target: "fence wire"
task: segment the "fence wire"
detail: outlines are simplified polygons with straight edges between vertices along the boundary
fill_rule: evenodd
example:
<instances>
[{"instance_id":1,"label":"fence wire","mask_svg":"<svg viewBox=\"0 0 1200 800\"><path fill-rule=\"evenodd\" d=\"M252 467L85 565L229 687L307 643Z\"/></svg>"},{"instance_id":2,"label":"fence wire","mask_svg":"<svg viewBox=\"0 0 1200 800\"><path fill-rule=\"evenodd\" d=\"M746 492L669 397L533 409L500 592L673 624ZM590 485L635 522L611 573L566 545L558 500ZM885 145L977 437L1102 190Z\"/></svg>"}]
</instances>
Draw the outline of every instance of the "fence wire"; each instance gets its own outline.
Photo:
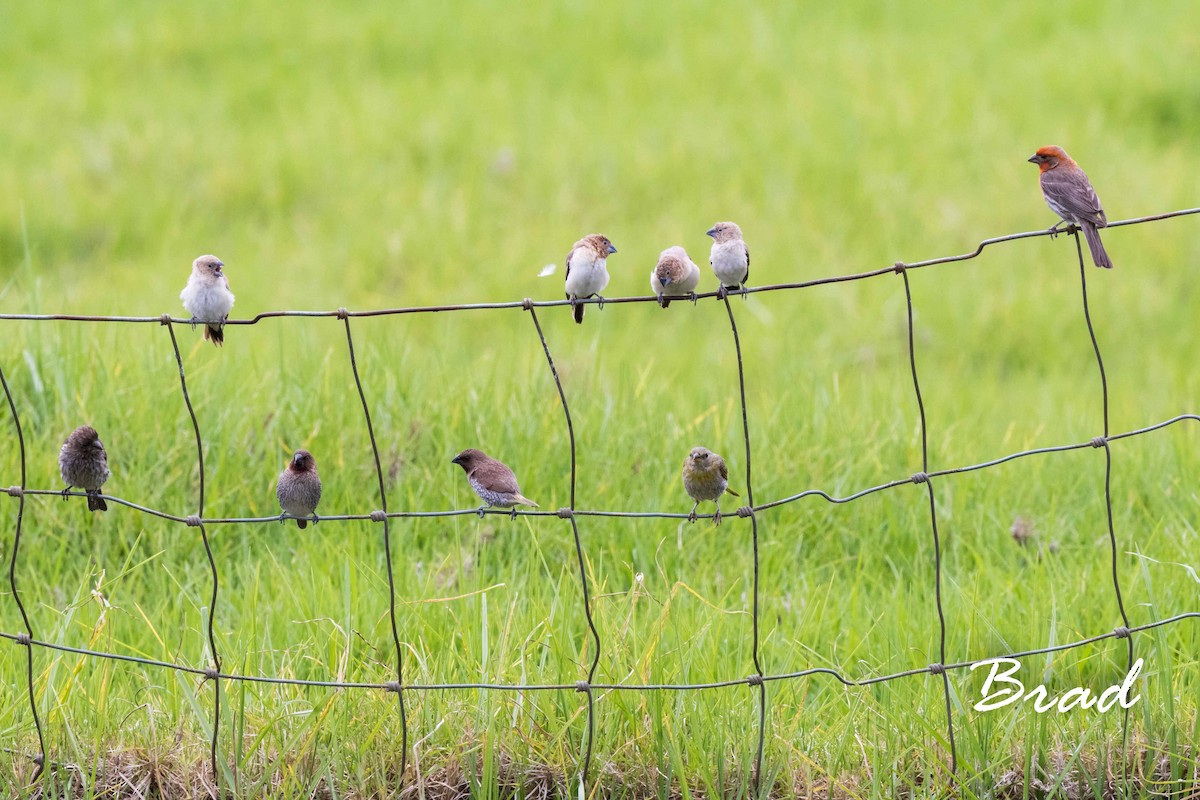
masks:
<instances>
[{"instance_id":1,"label":"fence wire","mask_svg":"<svg viewBox=\"0 0 1200 800\"><path fill-rule=\"evenodd\" d=\"M18 501L9 571L9 585L25 628L21 633L0 632L0 637L24 647L30 712L38 738L34 782L47 773L48 755L34 687L33 647L198 675L213 683L213 721L210 751L212 778L219 787L220 681L395 692L402 735L402 760L397 782L404 783L410 733L403 693L451 690L512 691L575 691L586 695L586 732L577 774L581 793L586 793L595 737L595 691L693 691L748 686L757 690L759 719L751 785L759 795L768 712L767 683L825 675L848 687L863 687L919 675L941 676L951 782L957 778L958 762L949 673L999 658L1020 658L1063 651L1110 639L1125 639L1129 669L1134 663L1133 634L1200 617L1198 610L1131 627L1121 589L1111 491L1113 441L1148 434L1186 420L1200 421L1200 415L1187 413L1148 426L1116 434L1110 433L1108 381L1088 303L1087 273L1077 228L1065 232L1075 237L1083 311L1099 374L1103 433L1086 442L1028 449L976 464L930 471L927 421L917 368L910 270L974 259L991 245L1054 234L1046 229L985 239L971 252L845 275L698 294L696 299L715 299L725 305L736 355L745 462L746 505L737 510L737 517L750 519L752 534L752 676L706 683L595 683L603 643L593 620L584 546L577 521L581 517L687 519L688 514L577 509L576 502L577 467L575 431L566 394L535 309L569 305L571 301L523 301L393 308L361 311L270 311L245 319L228 319L227 325L250 325L280 317L335 317L344 324L349 358L373 454L380 495L380 507L367 513L320 516L321 521L369 520L381 524L389 590L389 619L396 655L396 680L382 683L312 680L224 672L213 632L220 580L205 526L225 524L274 523L292 516L209 518L204 517L205 479L201 430L191 402L174 326L192 321L167 314L146 317L67 315L0 314L0 320L104 322L158 324L167 329L179 372L180 388L194 430L197 452L198 492L196 515L181 516L103 493L104 500L199 530L211 571L212 587L206 630L211 666L206 668L58 644L36 639L15 578L27 497L64 496L61 490L27 488L27 452L16 401L0 364L0 379L17 436L21 483L1 491ZM516 308L529 312L563 409L570 441L570 505L555 511L515 511L485 508L432 511L388 511L379 448L354 348L350 318ZM768 293L862 280L896 273L902 278L906 300L908 356L921 431L922 471L839 498L814 488L756 506L752 486L752 458L743 353L730 295ZM1105 449L1105 500L1113 592L1122 623L1113 630L1068 643L947 664L946 627L942 593L942 553L937 524L936 478L991 468L1019 458L1090 448ZM582 603L594 651L585 679L555 684L468 683L405 684L403 654L396 617L396 597L389 520L476 515L557 517L570 522L578 561ZM765 675L760 660L760 572L758 514L812 496L834 504L849 503L872 494L908 484L923 485L928 498L934 554L935 603L939 622L939 662L891 674L854 678L827 667ZM1111 222L1109 229L1200 213L1200 207ZM574 301L615 305L658 301L653 295ZM1122 753L1128 740L1129 711L1126 707L1122 723ZM66 495L87 497L77 490Z\"/></svg>"}]
</instances>

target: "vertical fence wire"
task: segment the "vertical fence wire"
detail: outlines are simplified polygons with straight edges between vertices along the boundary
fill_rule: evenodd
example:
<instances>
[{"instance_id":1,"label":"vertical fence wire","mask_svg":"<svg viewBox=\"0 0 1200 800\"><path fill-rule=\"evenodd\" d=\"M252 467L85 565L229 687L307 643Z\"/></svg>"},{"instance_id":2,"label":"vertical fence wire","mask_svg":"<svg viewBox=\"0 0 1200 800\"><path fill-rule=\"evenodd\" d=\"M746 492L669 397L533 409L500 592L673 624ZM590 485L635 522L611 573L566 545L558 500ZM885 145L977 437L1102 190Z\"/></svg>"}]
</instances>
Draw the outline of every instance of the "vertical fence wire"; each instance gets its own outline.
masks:
<instances>
[{"instance_id":1,"label":"vertical fence wire","mask_svg":"<svg viewBox=\"0 0 1200 800\"><path fill-rule=\"evenodd\" d=\"M941 676L947 724L947 732L951 763L951 776L957 775L957 756L949 679L946 669L946 628L942 592L942 553L937 521L935 495L929 475L928 440L926 413L917 372L914 337L914 315L911 289L907 269L901 264L897 264L896 269L903 279L906 301L909 362L920 418L922 457L922 468L920 473L913 478L913 482L925 484L928 498L935 559L935 595L939 626L939 659L931 671Z\"/></svg>"},{"instance_id":2,"label":"vertical fence wire","mask_svg":"<svg viewBox=\"0 0 1200 800\"><path fill-rule=\"evenodd\" d=\"M387 577L389 590L389 614L390 626L396 654L396 683L394 689L397 696L401 722L402 756L398 784L402 786L407 768L408 744L408 724L403 695L403 652L398 633L396 614L396 592L391 549L390 528L388 519L386 490L380 455L368 404L358 368L348 312L343 307L337 314L344 324L351 367L364 415L373 455L380 496L381 507L379 515L372 514L372 520L377 519L382 524Z\"/></svg>"},{"instance_id":3,"label":"vertical fence wire","mask_svg":"<svg viewBox=\"0 0 1200 800\"><path fill-rule=\"evenodd\" d=\"M752 659L756 672L750 682L759 689L759 721L756 753L752 778L752 786L756 795L761 793L761 775L764 752L767 705L766 696L766 686L763 680L764 671L760 659L760 570L758 521L754 509L752 482L751 442L749 431L744 363L739 333L729 299L729 292L722 292L722 297L730 323L735 347L745 454L746 507L739 509L739 516L749 516L752 529L753 582L752 589Z\"/></svg>"},{"instance_id":4,"label":"vertical fence wire","mask_svg":"<svg viewBox=\"0 0 1200 800\"><path fill-rule=\"evenodd\" d=\"M576 686L576 690L585 692L587 697L587 741L579 775L580 794L582 794L589 772L593 751L595 720L593 684L600 658L601 641L592 615L589 586L583 549L575 515L577 475L577 459L574 427L565 393L543 331L531 301L526 299L524 306L530 313L562 405L568 429L570 449L570 504L567 510L560 510L559 516L566 516L571 524L580 574L584 611L593 642L593 655L586 682Z\"/></svg>"},{"instance_id":5,"label":"vertical fence wire","mask_svg":"<svg viewBox=\"0 0 1200 800\"><path fill-rule=\"evenodd\" d=\"M14 399L2 368L0 368L0 383L4 390L18 438L20 466L20 481L18 497L18 505L13 544L9 568L9 581L10 589L19 610L26 631L25 640L16 640L26 648L26 678L29 702L39 742L39 755L34 758L36 768L33 778L35 783L44 770L47 756L44 736L36 702L34 687L32 646L33 632L29 618L17 587L15 574L23 522L25 503L25 491L27 483L27 458L23 432Z\"/></svg>"},{"instance_id":6,"label":"vertical fence wire","mask_svg":"<svg viewBox=\"0 0 1200 800\"><path fill-rule=\"evenodd\" d=\"M219 584L219 578L209 539L203 522L205 495L205 480L203 446L199 424L189 395L181 353L171 320L164 316L162 324L167 328L178 368L181 390L193 427L197 452L199 494L197 515L186 522L190 526L198 527L211 571L212 587L207 625L207 635L213 667L205 679L213 681L214 716L210 748L211 767L214 781L220 787L220 775L218 767L217 754L221 707L220 696L220 678L221 662L215 640L214 630Z\"/></svg>"},{"instance_id":7,"label":"vertical fence wire","mask_svg":"<svg viewBox=\"0 0 1200 800\"><path fill-rule=\"evenodd\" d=\"M1109 395L1106 371L1091 316L1086 276L1087 270L1082 250L1082 244L1078 229L1073 231L1077 253L1084 316L1100 376L1103 414L1103 436L1096 439L1094 445L1103 447L1105 454L1105 486L1104 490L1107 526L1111 557L1111 574L1117 605L1123 622L1119 631L1123 631L1127 646L1127 672L1132 671L1134 659L1134 648L1132 636L1129 632L1130 624L1121 588L1118 569L1118 548L1115 532L1111 494L1112 458L1110 443ZM1126 760L1130 706L1124 706L1122 725L1122 740L1120 753L1122 780L1127 788L1129 778Z\"/></svg>"}]
</instances>

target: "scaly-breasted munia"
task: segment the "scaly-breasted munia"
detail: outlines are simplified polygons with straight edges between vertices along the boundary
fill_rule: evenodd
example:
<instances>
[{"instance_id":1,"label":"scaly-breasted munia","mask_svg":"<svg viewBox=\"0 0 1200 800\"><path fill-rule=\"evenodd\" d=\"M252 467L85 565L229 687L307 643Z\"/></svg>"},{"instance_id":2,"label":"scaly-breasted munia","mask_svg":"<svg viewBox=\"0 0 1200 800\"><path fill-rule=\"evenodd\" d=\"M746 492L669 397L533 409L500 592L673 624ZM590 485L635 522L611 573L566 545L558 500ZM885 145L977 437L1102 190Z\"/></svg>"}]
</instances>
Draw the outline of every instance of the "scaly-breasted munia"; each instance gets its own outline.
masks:
<instances>
[{"instance_id":1,"label":"scaly-breasted munia","mask_svg":"<svg viewBox=\"0 0 1200 800\"><path fill-rule=\"evenodd\" d=\"M684 489L695 502L688 519L694 523L697 518L696 509L701 501L713 500L717 507L714 516L714 525L721 525L722 517L719 507L719 499L725 493L739 497L738 493L728 487L728 470L723 458L703 447L695 447L690 452L684 462L682 474Z\"/></svg>"},{"instance_id":2,"label":"scaly-breasted munia","mask_svg":"<svg viewBox=\"0 0 1200 800\"><path fill-rule=\"evenodd\" d=\"M538 505L521 494L515 475L507 465L486 455L478 449L466 449L450 460L462 467L473 490L487 505L504 508L514 508L517 504L537 508Z\"/></svg>"},{"instance_id":3,"label":"scaly-breasted munia","mask_svg":"<svg viewBox=\"0 0 1200 800\"><path fill-rule=\"evenodd\" d=\"M688 256L684 248L680 246L673 246L662 251L656 266L650 276L651 286L662 308L668 308L670 301L664 295L689 295L695 301L695 290L700 280L700 269Z\"/></svg>"},{"instance_id":4,"label":"scaly-breasted munia","mask_svg":"<svg viewBox=\"0 0 1200 800\"><path fill-rule=\"evenodd\" d=\"M296 451L286 468L279 475L277 487L277 498L284 513L297 517L310 517L315 525L319 520L315 512L322 493L322 485L318 473L315 459L309 451L302 449ZM306 529L307 519L296 519L299 529Z\"/></svg>"},{"instance_id":5,"label":"scaly-breasted munia","mask_svg":"<svg viewBox=\"0 0 1200 800\"><path fill-rule=\"evenodd\" d=\"M566 257L565 292L567 300L572 301L574 321L582 324L585 306L574 301L581 299L596 296L608 285L609 277L606 267L606 258L617 251L607 237L599 234L590 234L576 242Z\"/></svg>"},{"instance_id":6,"label":"scaly-breasted munia","mask_svg":"<svg viewBox=\"0 0 1200 800\"><path fill-rule=\"evenodd\" d=\"M100 495L101 487L111 475L107 462L106 451L95 429L88 425L83 425L74 430L67 439L60 450L59 463L61 476L66 486L63 492L64 499L71 488L78 487L86 491L89 511L107 511L107 505Z\"/></svg>"},{"instance_id":7,"label":"scaly-breasted munia","mask_svg":"<svg viewBox=\"0 0 1200 800\"><path fill-rule=\"evenodd\" d=\"M215 255L202 255L194 260L193 267L186 286L180 295L184 308L192 315L192 324L205 323L204 338L211 341L217 346L222 345L224 340L223 326L233 306L235 297L230 290L229 283L223 271L224 264Z\"/></svg>"}]
</instances>

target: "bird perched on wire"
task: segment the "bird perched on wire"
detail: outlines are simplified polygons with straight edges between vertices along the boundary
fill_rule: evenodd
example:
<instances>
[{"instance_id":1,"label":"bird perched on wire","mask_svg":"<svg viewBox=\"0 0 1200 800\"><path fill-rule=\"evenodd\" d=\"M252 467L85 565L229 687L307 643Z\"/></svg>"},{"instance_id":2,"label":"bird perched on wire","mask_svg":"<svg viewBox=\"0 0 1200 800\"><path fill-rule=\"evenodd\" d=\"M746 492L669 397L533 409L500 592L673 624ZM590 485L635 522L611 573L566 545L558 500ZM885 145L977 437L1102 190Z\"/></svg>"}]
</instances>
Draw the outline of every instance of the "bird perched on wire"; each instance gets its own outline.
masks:
<instances>
[{"instance_id":1,"label":"bird perched on wire","mask_svg":"<svg viewBox=\"0 0 1200 800\"><path fill-rule=\"evenodd\" d=\"M279 475L277 487L277 497L282 510L285 514L297 517L310 517L314 524L320 521L315 512L322 493L322 486L314 457L309 451L302 449L296 451L286 468ZM299 529L307 528L307 519L296 519Z\"/></svg>"},{"instance_id":2,"label":"bird perched on wire","mask_svg":"<svg viewBox=\"0 0 1200 800\"><path fill-rule=\"evenodd\" d=\"M467 449L456 455L451 461L463 468L472 489L487 506L513 509L513 516L515 517L515 506L522 505L538 508L538 504L521 495L515 475L509 467L500 461L492 458L477 449Z\"/></svg>"},{"instance_id":3,"label":"bird perched on wire","mask_svg":"<svg viewBox=\"0 0 1200 800\"><path fill-rule=\"evenodd\" d=\"M223 344L224 338L223 327L236 299L230 290L228 279L223 271L224 263L214 255L202 255L194 260L191 274L185 287L180 295L184 307L192 317L192 324L205 323L204 338L219 346Z\"/></svg>"},{"instance_id":4,"label":"bird perched on wire","mask_svg":"<svg viewBox=\"0 0 1200 800\"><path fill-rule=\"evenodd\" d=\"M689 257L682 246L673 246L662 251L656 266L650 276L651 286L662 308L668 308L670 301L664 295L689 295L695 303L695 290L700 280L700 269Z\"/></svg>"},{"instance_id":5,"label":"bird perched on wire","mask_svg":"<svg viewBox=\"0 0 1200 800\"><path fill-rule=\"evenodd\" d=\"M710 264L723 290L744 288L749 275L750 258L747 243L743 240L741 228L735 223L727 221L714 224L705 234L714 239L710 253Z\"/></svg>"},{"instance_id":6,"label":"bird perched on wire","mask_svg":"<svg viewBox=\"0 0 1200 800\"><path fill-rule=\"evenodd\" d=\"M723 458L703 447L695 447L690 452L684 462L682 474L684 488L695 503L689 515L689 521L695 522L697 518L696 510L700 502L712 500L716 505L713 524L721 525L722 517L719 507L719 498L726 493L735 496L741 496L728 487L728 470Z\"/></svg>"},{"instance_id":7,"label":"bird perched on wire","mask_svg":"<svg viewBox=\"0 0 1200 800\"><path fill-rule=\"evenodd\" d=\"M1103 245L1097 229L1107 226L1107 220L1097 195L1087 176L1074 160L1059 146L1044 146L1027 160L1038 165L1040 172L1040 186L1047 205L1067 223L1076 225L1082 230L1096 267L1113 268L1113 264ZM1056 231L1062 223L1058 223L1051 230Z\"/></svg>"},{"instance_id":8,"label":"bird perched on wire","mask_svg":"<svg viewBox=\"0 0 1200 800\"><path fill-rule=\"evenodd\" d=\"M100 495L101 487L112 476L107 464L106 451L95 429L88 425L83 425L74 430L68 437L60 450L59 463L61 476L66 486L63 491L64 501L71 488L78 487L86 491L89 511L107 511L107 505Z\"/></svg>"},{"instance_id":9,"label":"bird perched on wire","mask_svg":"<svg viewBox=\"0 0 1200 800\"><path fill-rule=\"evenodd\" d=\"M565 291L567 300L571 301L575 323L582 323L585 308L583 304L576 304L577 300L599 295L610 281L606 266L606 258L617 251L608 238L599 234L589 234L575 243L566 258Z\"/></svg>"}]
</instances>

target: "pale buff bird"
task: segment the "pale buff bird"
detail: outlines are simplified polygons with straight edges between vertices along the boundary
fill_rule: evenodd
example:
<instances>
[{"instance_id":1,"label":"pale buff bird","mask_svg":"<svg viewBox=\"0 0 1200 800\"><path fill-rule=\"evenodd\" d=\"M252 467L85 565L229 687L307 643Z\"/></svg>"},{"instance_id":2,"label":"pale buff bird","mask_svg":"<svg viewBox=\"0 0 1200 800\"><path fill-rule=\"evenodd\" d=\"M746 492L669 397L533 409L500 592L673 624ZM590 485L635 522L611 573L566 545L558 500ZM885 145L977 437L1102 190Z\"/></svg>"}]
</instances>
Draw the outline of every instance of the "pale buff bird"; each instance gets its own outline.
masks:
<instances>
[{"instance_id":1,"label":"pale buff bird","mask_svg":"<svg viewBox=\"0 0 1200 800\"><path fill-rule=\"evenodd\" d=\"M585 305L575 304L576 300L598 296L609 283L609 275L606 269L606 258L617 251L608 238L599 234L589 234L575 243L566 258L565 292L567 300L572 301L574 319L576 323L582 323Z\"/></svg>"},{"instance_id":2,"label":"pale buff bird","mask_svg":"<svg viewBox=\"0 0 1200 800\"><path fill-rule=\"evenodd\" d=\"M184 307L192 317L192 324L205 323L204 338L219 346L223 344L224 338L223 327L233 306L235 297L231 292L228 280L223 270L224 264L215 255L202 255L194 260L193 267L186 286L180 295Z\"/></svg>"},{"instance_id":3,"label":"pale buff bird","mask_svg":"<svg viewBox=\"0 0 1200 800\"><path fill-rule=\"evenodd\" d=\"M673 246L663 250L655 267L650 276L651 286L662 308L668 308L670 301L664 295L689 296L695 302L695 290L700 280L700 271L697 265L691 260L683 247Z\"/></svg>"},{"instance_id":4,"label":"pale buff bird","mask_svg":"<svg viewBox=\"0 0 1200 800\"><path fill-rule=\"evenodd\" d=\"M744 288L749 276L750 257L748 246L742 237L742 231L736 223L726 221L714 224L705 234L714 239L710 253L710 264L723 290Z\"/></svg>"}]
</instances>

